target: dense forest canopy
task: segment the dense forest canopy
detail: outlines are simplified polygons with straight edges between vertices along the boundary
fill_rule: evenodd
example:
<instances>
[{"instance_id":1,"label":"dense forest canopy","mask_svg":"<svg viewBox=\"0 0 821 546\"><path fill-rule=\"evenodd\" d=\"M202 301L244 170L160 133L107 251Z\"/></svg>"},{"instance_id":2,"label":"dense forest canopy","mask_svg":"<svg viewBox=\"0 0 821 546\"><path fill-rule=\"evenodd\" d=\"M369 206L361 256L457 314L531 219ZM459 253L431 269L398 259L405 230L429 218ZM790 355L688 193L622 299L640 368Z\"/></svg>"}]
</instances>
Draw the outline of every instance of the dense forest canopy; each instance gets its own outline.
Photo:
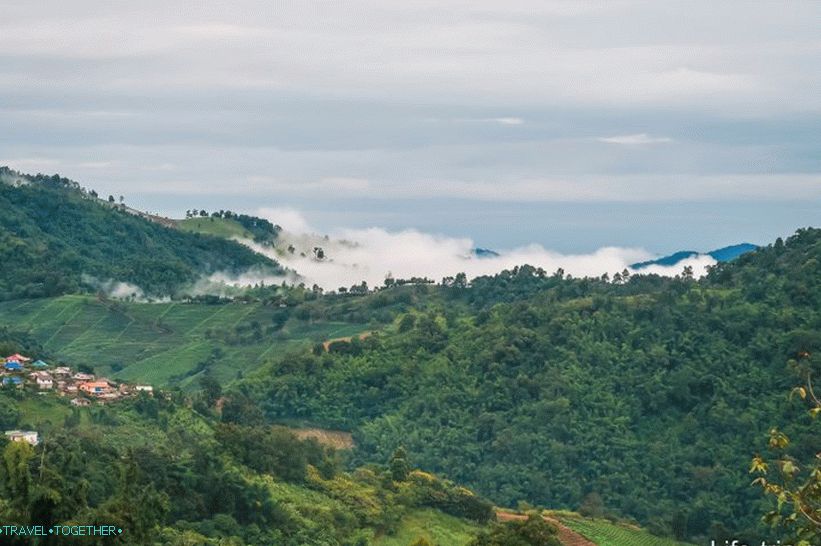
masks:
<instances>
[{"instance_id":1,"label":"dense forest canopy","mask_svg":"<svg viewBox=\"0 0 821 546\"><path fill-rule=\"evenodd\" d=\"M270 362L239 380L223 409L211 395L141 400L119 412L72 413L51 437L65 457L49 451L38 460L24 448L7 446L6 465L0 483L11 503L0 504L4 519L41 514L58 521L76 511L90 517L130 518L124 499L137 494L154 523L126 521L138 533L205 537L234 536L241 544L290 539L312 543L359 543L364 529L390 532L398 519L391 506L432 507L464 518L486 519L490 504L451 484L419 473L395 473L400 464L343 474L336 454L264 424L296 422L353 431L356 444L349 468L396 459L398 451L422 467L473 488L499 505L531 504L580 510L587 515L632 518L658 533L696 541L719 537L768 537L758 522L769 502L750 485L749 458L765 448L771 427L780 426L790 442L783 451L800 466L815 457L821 432L798 401L787 398L799 375L818 373L821 332L821 229L800 229L794 236L714 267L699 280L686 267L676 279L622 272L599 278L575 278L526 265L469 281L464 274L433 281L387 279L383 287L324 295L318 288L257 286L230 297L259 304L271 320L206 334L236 347L273 336L285 326L339 319L362 325L366 335L316 344L313 349L273 355ZM281 273L279 265L234 242L161 225L58 176L26 176L0 168L0 255L5 263L0 279L0 298L42 297L90 290L89 278L129 283L152 295L173 294L204 275L258 268ZM347 487L360 492L344 501L371 507L350 517L285 512L270 493L266 476L318 490L338 500ZM27 333L0 330L0 345L43 355L42 341ZM26 422L15 395L6 392L0 402L0 417L8 427ZM232 214L230 219L259 237L277 237L276 225ZM65 478L79 463L102 476L90 484ZM124 438L143 436L154 444L147 452L131 449ZM121 444L113 446L94 429L117 426ZM17 480L30 481L23 469L42 473L37 488L22 489ZM221 298L187 305L225 304ZM249 506L265 508L252 520ZM191 493L169 506L183 488Z\"/></svg>"},{"instance_id":2,"label":"dense forest canopy","mask_svg":"<svg viewBox=\"0 0 821 546\"><path fill-rule=\"evenodd\" d=\"M58 176L28 176L0 167L0 206L4 210L0 220L0 256L3 266L0 276L0 299L52 296L80 291L117 282L126 283L148 295L161 296L172 295L204 276L217 272L237 274L253 268L272 274L281 273L283 268L271 260L233 241L176 230L127 211L118 203L99 199L94 192L82 189L77 183Z\"/></svg>"},{"instance_id":3,"label":"dense forest canopy","mask_svg":"<svg viewBox=\"0 0 821 546\"><path fill-rule=\"evenodd\" d=\"M610 283L599 279L572 279L526 267L475 280L470 286L438 287L442 300L415 307L378 335L280 359L245 381L244 387L272 419L299 419L355 431L360 461L384 458L401 443L419 463L478 489L498 503L510 505L522 500L554 507L596 506L595 511L633 517L659 532L697 539L745 530L753 537L766 502L749 486L748 457L765 446L769 427L785 423L796 460L810 460L818 447L819 430L798 406L784 402L795 379L797 354L809 355L806 365L813 367L821 344L821 230L808 229L730 263L716 266L705 279L631 276Z\"/></svg>"}]
</instances>

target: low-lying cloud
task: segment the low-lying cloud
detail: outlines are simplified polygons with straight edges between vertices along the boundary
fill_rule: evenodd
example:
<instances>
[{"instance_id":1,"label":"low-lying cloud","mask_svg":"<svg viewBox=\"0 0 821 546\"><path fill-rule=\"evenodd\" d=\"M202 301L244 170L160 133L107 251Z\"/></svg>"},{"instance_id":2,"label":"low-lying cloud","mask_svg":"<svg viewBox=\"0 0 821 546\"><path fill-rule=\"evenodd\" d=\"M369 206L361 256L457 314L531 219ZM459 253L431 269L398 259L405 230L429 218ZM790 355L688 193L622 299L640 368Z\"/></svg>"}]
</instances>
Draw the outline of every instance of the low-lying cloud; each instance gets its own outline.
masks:
<instances>
[{"instance_id":1,"label":"low-lying cloud","mask_svg":"<svg viewBox=\"0 0 821 546\"><path fill-rule=\"evenodd\" d=\"M81 282L88 286L97 292L111 299L140 302L143 303L156 303L169 301L169 296L157 297L147 296L143 289L135 284L119 281L112 279L101 279L84 273L81 277Z\"/></svg>"},{"instance_id":2,"label":"low-lying cloud","mask_svg":"<svg viewBox=\"0 0 821 546\"><path fill-rule=\"evenodd\" d=\"M540 267L551 273L560 268L574 277L610 275L630 268L630 264L653 259L654 255L640 248L604 247L587 254L562 254L534 244L511 249L493 249L498 255L476 255L477 244L469 238L456 238L431 234L412 229L393 232L373 226L367 229L341 229L331 232L327 237L313 234L308 231L297 232L288 230L282 232L278 249L273 249L245 241L257 251L268 255L297 272L306 286L316 284L329 291L366 281L370 287L381 285L387 277L406 279L424 277L437 281L464 271L470 279L483 275L490 275L525 264ZM649 266L640 272L671 276L680 274L685 266L691 266L696 276L704 274L707 266L717 263L711 257L698 255L672 266ZM290 225L308 226L308 222L296 211L288 210ZM259 211L272 221L277 222L268 209Z\"/></svg>"}]
</instances>

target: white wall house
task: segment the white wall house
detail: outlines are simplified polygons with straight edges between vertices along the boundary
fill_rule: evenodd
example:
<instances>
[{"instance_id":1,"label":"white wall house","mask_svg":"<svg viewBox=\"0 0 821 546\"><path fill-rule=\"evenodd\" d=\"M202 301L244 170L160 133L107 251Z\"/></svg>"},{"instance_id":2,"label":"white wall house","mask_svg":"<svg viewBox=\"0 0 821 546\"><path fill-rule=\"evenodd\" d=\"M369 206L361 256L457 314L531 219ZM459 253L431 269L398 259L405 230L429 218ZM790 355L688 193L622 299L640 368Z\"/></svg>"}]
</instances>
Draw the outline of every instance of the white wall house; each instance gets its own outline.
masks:
<instances>
[{"instance_id":1,"label":"white wall house","mask_svg":"<svg viewBox=\"0 0 821 546\"><path fill-rule=\"evenodd\" d=\"M26 442L34 446L38 445L39 441L38 433L34 431L27 431L14 430L10 431L6 431L5 435L9 441L18 442Z\"/></svg>"}]
</instances>

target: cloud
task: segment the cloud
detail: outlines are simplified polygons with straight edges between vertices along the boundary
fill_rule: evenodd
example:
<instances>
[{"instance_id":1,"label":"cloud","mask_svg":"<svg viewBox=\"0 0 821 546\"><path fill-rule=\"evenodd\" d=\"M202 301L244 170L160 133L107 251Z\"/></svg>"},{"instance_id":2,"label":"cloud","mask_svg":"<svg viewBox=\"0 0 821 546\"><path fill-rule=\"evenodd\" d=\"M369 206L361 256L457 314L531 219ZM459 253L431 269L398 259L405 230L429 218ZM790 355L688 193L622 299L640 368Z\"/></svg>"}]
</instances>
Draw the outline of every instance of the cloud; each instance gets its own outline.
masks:
<instances>
[{"instance_id":1,"label":"cloud","mask_svg":"<svg viewBox=\"0 0 821 546\"><path fill-rule=\"evenodd\" d=\"M289 208L280 208L264 207L257 210L256 215L266 219L286 230L297 233L306 233L312 231L307 221L301 212L295 209Z\"/></svg>"},{"instance_id":2,"label":"cloud","mask_svg":"<svg viewBox=\"0 0 821 546\"><path fill-rule=\"evenodd\" d=\"M465 122L475 122L496 124L506 126L514 126L523 125L526 121L520 117L490 117L488 118L469 118L458 120Z\"/></svg>"},{"instance_id":3,"label":"cloud","mask_svg":"<svg viewBox=\"0 0 821 546\"><path fill-rule=\"evenodd\" d=\"M260 202L328 211L344 225L354 208L372 208L376 225L398 226L387 211L415 207L419 214L402 225L452 233L452 218L442 211L457 201L522 205L552 217L546 203L681 203L681 219L705 240L737 219L727 239L745 240L751 228L759 228L750 200L793 202L800 208L821 197L817 151L821 143L821 43L818 36L819 3L747 5L742 1L669 3L457 0L457 4L418 0L391 2L371 0L323 4L322 10L294 0L270 4L254 0L172 9L157 0L129 3L49 0L41 2L5 2L0 20L0 112L7 128L0 136L0 148L11 166L23 171L60 172L103 194L126 195L148 209L176 213L197 201L208 208L255 209ZM642 215L622 238L606 242L664 247L663 226ZM776 226L774 211L763 218L773 235L801 220L785 206ZM509 216L487 216L486 234L511 233ZM598 219L592 207L578 215L579 232L595 228ZM701 205L725 203L722 213L705 222ZM546 219L540 241L563 227ZM512 246L529 241L517 235L504 242ZM568 248L580 240L569 232ZM635 214L630 206L615 214Z\"/></svg>"},{"instance_id":4,"label":"cloud","mask_svg":"<svg viewBox=\"0 0 821 546\"><path fill-rule=\"evenodd\" d=\"M701 175L643 174L631 175L585 175L573 174L550 177L513 177L501 175L487 179L422 178L407 180L384 180L377 182L355 179L356 183L338 183L345 178L324 178L319 180L302 182L271 179L265 187L271 193L294 196L321 196L325 198L400 199L454 198L476 201L568 203L618 202L624 203L714 200L719 201L821 199L821 174L810 173Z\"/></svg>"},{"instance_id":5,"label":"cloud","mask_svg":"<svg viewBox=\"0 0 821 546\"><path fill-rule=\"evenodd\" d=\"M463 272L470 278L492 274L526 264L542 268L551 273L561 268L573 276L600 276L605 273L613 274L628 268L630 264L647 260L655 257L642 249L632 248L605 247L589 254L565 254L556 252L535 244L498 252L498 256L480 258L474 254L475 244L471 239L440 236L415 230L390 231L374 227L366 229L343 229L334 231L329 238L303 233L283 233L280 246L292 245L297 248L295 253L276 251L245 241L249 246L278 260L287 267L296 271L308 286L316 284L328 290L351 286L364 280L372 287L381 285L387 276L398 278L426 277L438 282L444 277ZM696 275L703 274L707 266L716 262L708 256L690 259L685 263L669 267L654 266L642 272L664 275L680 274L685 264L693 266ZM324 258L317 260L313 251L315 247L323 248Z\"/></svg>"},{"instance_id":6,"label":"cloud","mask_svg":"<svg viewBox=\"0 0 821 546\"><path fill-rule=\"evenodd\" d=\"M155 297L147 297L141 287L131 283L118 281L111 279L101 279L85 273L81 275L81 281L88 286L109 298L113 299L135 301L146 303L153 303L169 301L171 299L167 296L159 298Z\"/></svg>"},{"instance_id":7,"label":"cloud","mask_svg":"<svg viewBox=\"0 0 821 546\"><path fill-rule=\"evenodd\" d=\"M652 137L646 133L620 135L609 137L601 137L597 138L598 141L607 143L625 145L641 145L663 143L668 143L674 141L670 138L666 137Z\"/></svg>"}]
</instances>

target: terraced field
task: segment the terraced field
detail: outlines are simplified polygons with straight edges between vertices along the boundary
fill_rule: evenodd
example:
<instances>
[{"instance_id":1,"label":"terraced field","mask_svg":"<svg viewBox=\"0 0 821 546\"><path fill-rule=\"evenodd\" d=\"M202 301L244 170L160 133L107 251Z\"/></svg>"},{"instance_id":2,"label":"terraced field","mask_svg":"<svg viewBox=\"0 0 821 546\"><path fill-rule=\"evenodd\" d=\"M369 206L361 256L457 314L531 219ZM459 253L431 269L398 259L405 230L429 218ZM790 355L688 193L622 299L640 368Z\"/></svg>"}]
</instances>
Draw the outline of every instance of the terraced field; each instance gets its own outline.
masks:
<instances>
[{"instance_id":1,"label":"terraced field","mask_svg":"<svg viewBox=\"0 0 821 546\"><path fill-rule=\"evenodd\" d=\"M655 536L643 530L624 525L620 525L604 520L568 517L558 518L563 524L593 542L598 546L691 546L689 544Z\"/></svg>"},{"instance_id":2,"label":"terraced field","mask_svg":"<svg viewBox=\"0 0 821 546\"><path fill-rule=\"evenodd\" d=\"M228 239L236 237L247 239L253 238L253 235L241 225L238 221L231 219L204 217L206 218L197 217L174 221L178 228L185 231L207 234Z\"/></svg>"},{"instance_id":3,"label":"terraced field","mask_svg":"<svg viewBox=\"0 0 821 546\"><path fill-rule=\"evenodd\" d=\"M377 536L373 543L378 546L406 546L412 544L420 538L424 538L431 544L443 546L463 546L469 543L481 529L481 527L431 509L418 509L405 516L402 520L395 534Z\"/></svg>"},{"instance_id":4,"label":"terraced field","mask_svg":"<svg viewBox=\"0 0 821 546\"><path fill-rule=\"evenodd\" d=\"M259 339L230 345L217 333L234 331L236 327L257 322L264 328L271 324L271 308L258 304L233 303L218 305L179 303L130 303L103 301L91 296L65 296L57 298L0 302L0 325L31 332L49 354L74 366L85 364L93 366L97 373L120 379L157 385L179 384L184 387L195 381L204 365L224 384L255 368L270 356L332 338L354 335L367 329L364 325L341 322L307 322L290 319L279 332L264 335ZM223 357L206 363L214 349L222 349Z\"/></svg>"}]
</instances>

